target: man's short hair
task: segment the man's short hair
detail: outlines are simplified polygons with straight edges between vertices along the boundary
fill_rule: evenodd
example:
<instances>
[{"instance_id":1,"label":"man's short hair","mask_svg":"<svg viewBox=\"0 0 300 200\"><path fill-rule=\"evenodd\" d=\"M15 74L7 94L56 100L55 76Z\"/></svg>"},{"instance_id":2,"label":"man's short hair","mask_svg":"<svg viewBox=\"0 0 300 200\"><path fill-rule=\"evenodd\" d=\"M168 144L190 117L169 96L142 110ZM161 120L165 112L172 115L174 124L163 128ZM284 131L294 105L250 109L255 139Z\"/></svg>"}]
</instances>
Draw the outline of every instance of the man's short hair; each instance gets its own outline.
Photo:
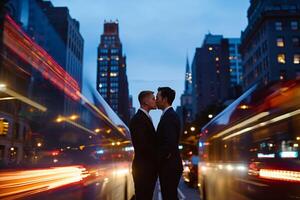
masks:
<instances>
[{"instance_id":1,"label":"man's short hair","mask_svg":"<svg viewBox=\"0 0 300 200\"><path fill-rule=\"evenodd\" d=\"M147 90L148 91L141 91L138 96L138 98L140 105L144 104L144 102L143 102L146 96L147 97L149 95L151 95L155 92L151 91Z\"/></svg>"},{"instance_id":2,"label":"man's short hair","mask_svg":"<svg viewBox=\"0 0 300 200\"><path fill-rule=\"evenodd\" d=\"M176 92L172 89L169 87L159 87L158 90L158 92L161 92L161 97L163 98L167 98L167 101L171 106L175 98Z\"/></svg>"}]
</instances>

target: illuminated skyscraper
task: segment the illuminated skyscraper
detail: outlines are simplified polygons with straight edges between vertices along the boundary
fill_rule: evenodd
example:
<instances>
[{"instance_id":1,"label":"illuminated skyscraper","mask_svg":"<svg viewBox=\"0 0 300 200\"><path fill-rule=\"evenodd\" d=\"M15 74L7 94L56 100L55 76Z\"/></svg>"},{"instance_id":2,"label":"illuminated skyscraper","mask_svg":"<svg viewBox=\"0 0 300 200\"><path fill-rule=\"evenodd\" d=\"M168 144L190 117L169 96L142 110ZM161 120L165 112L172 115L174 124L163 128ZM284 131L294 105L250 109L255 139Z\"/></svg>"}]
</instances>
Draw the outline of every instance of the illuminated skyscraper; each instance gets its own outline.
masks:
<instances>
[{"instance_id":1,"label":"illuminated skyscraper","mask_svg":"<svg viewBox=\"0 0 300 200\"><path fill-rule=\"evenodd\" d=\"M112 108L121 118L127 124L129 120L129 99L128 82L126 72L126 58L123 54L122 49L122 45L119 36L119 26L118 21L111 22L104 22L104 32L101 36L101 40L98 49L97 76L97 89L101 95Z\"/></svg>"}]
</instances>

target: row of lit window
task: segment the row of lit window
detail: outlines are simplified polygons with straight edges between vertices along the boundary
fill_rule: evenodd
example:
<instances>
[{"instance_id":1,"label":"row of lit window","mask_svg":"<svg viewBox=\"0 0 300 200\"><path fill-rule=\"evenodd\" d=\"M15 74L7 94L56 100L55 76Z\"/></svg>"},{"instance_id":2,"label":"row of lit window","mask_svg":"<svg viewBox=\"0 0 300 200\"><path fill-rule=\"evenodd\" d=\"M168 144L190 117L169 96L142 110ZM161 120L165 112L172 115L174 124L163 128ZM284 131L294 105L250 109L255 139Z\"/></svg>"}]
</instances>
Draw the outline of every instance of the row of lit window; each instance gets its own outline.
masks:
<instances>
[{"instance_id":1,"label":"row of lit window","mask_svg":"<svg viewBox=\"0 0 300 200\"><path fill-rule=\"evenodd\" d=\"M110 75L110 77L117 77L118 75L119 74L115 72L111 72ZM101 73L102 78L103 77L105 77L109 74L107 73Z\"/></svg>"},{"instance_id":2,"label":"row of lit window","mask_svg":"<svg viewBox=\"0 0 300 200\"><path fill-rule=\"evenodd\" d=\"M277 43L277 47L284 47L285 45L285 41L283 37L278 37L277 40L276 45ZM296 47L300 47L300 38L298 37L293 37L292 40L293 46Z\"/></svg>"},{"instance_id":3,"label":"row of lit window","mask_svg":"<svg viewBox=\"0 0 300 200\"><path fill-rule=\"evenodd\" d=\"M291 21L289 25L290 25L290 29L293 30L299 30L299 22L297 21ZM283 22L278 21L276 22L275 23L275 30L280 31L284 30L283 29Z\"/></svg>"},{"instance_id":4,"label":"row of lit window","mask_svg":"<svg viewBox=\"0 0 300 200\"><path fill-rule=\"evenodd\" d=\"M286 55L284 54L278 54L277 57L277 62L283 64L287 63L286 62ZM293 57L293 63L296 64L300 64L300 54L295 54Z\"/></svg>"},{"instance_id":5,"label":"row of lit window","mask_svg":"<svg viewBox=\"0 0 300 200\"><path fill-rule=\"evenodd\" d=\"M119 57L117 56L111 56L111 58L106 56L103 56L98 58L99 61L108 60L109 61L110 60L114 60L118 61L119 59Z\"/></svg>"}]
</instances>

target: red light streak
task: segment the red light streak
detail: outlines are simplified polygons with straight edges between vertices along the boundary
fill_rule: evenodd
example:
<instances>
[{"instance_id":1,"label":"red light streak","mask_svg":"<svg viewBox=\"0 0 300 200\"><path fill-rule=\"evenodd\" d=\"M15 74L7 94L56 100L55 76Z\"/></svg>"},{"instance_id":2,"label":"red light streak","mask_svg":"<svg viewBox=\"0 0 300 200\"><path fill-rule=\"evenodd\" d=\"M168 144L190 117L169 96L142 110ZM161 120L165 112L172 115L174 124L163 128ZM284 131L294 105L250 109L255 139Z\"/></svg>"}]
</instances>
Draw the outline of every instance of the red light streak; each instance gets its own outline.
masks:
<instances>
[{"instance_id":1,"label":"red light streak","mask_svg":"<svg viewBox=\"0 0 300 200\"><path fill-rule=\"evenodd\" d=\"M7 15L5 17L3 38L4 44L24 60L31 65L42 74L44 78L49 80L57 87L70 97L75 100L79 100L80 98L78 94L80 90L79 86L75 79L68 74L45 50L38 45L30 38L24 32L14 21L12 18Z\"/></svg>"}]
</instances>

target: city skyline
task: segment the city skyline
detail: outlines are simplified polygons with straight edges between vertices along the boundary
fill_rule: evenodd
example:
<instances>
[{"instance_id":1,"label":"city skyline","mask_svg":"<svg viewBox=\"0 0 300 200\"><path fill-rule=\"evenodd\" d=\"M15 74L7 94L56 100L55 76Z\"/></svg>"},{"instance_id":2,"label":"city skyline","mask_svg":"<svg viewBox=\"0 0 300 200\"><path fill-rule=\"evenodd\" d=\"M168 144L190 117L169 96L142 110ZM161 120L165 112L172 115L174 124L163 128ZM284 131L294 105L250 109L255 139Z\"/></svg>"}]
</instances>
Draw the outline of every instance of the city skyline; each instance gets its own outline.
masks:
<instances>
[{"instance_id":1,"label":"city skyline","mask_svg":"<svg viewBox=\"0 0 300 200\"><path fill-rule=\"evenodd\" d=\"M80 23L80 31L85 41L84 54L84 70L83 79L87 85L95 85L96 81L97 51L97 46L99 41L99 37L103 31L102 22L118 19L120 28L120 38L123 42L124 49L127 59L127 74L129 81L129 92L133 97L133 105L138 108L139 107L137 99L138 92L144 89L149 89L155 92L158 86L169 86L175 89L177 94L174 103L174 108L180 104L180 97L184 90L184 86L186 55L192 60L196 47L200 47L205 34L209 32L216 34L222 34L226 37L240 37L240 33L246 26L247 22L246 11L249 6L249 1L236 1L229 3L218 0L206 2L202 1L188 1L182 2L177 0L173 1L157 2L140 1L120 2L115 0L111 1L105 1L101 3L91 0L89 1L73 3L65 0L52 0L53 6L67 6L72 17L76 18ZM154 120L154 124L158 123L161 111L152 111L151 114ZM215 10L218 12L211 12Z\"/></svg>"}]
</instances>

